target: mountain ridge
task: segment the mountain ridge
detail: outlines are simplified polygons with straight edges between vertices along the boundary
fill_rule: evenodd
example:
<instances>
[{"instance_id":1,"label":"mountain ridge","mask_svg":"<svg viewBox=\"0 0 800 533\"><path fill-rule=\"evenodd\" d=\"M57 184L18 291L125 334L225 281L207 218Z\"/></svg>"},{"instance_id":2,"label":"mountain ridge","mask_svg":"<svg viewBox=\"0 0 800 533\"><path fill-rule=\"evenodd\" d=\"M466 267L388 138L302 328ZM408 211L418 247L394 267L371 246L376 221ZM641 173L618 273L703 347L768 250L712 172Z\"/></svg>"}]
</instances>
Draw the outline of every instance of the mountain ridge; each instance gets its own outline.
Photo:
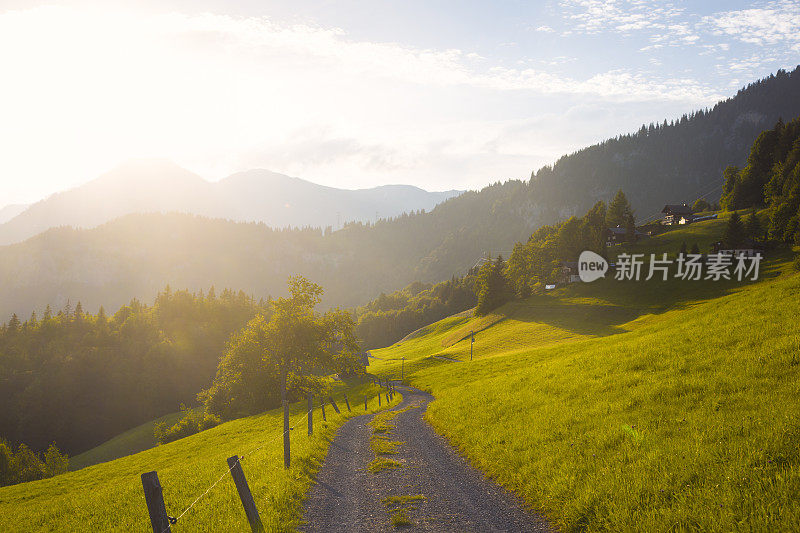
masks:
<instances>
[{"instance_id":1,"label":"mountain ridge","mask_svg":"<svg viewBox=\"0 0 800 533\"><path fill-rule=\"evenodd\" d=\"M337 227L346 221L375 219L376 211L380 217L393 217L405 212L429 210L442 201L462 193L454 190L429 192L411 185L393 185L351 190L322 185L263 169L254 169L236 173L213 183L167 160L153 159L129 161L80 186L48 196L0 224L0 245L17 243L53 227L93 228L127 214L180 212L243 222L262 222L273 227Z\"/></svg>"},{"instance_id":2,"label":"mountain ridge","mask_svg":"<svg viewBox=\"0 0 800 533\"><path fill-rule=\"evenodd\" d=\"M134 298L149 299L167 284L192 290L207 290L211 285L240 289L259 297L283 295L287 276L300 273L325 287L324 306L356 306L415 282L436 283L467 271L482 257L512 248L516 242L525 242L538 227L584 213L598 200L608 201L621 188L632 202L639 222L668 203L692 202L701 196L716 202L723 184L722 169L728 165L743 165L757 136L777 122L800 116L800 68L790 73L783 71L752 84L713 108L685 115L676 122L643 128L637 133L621 135L562 158L554 165L534 172L530 181L508 180L448 199L429 211L346 224L336 231L307 228L272 230L263 225L238 223L184 215L130 215L100 228L41 234L42 238L0 248L0 279L14 281L0 285L0 322L15 312L22 317L34 310L80 300L90 310L102 304L110 311ZM366 216L374 219L374 206Z\"/></svg>"}]
</instances>

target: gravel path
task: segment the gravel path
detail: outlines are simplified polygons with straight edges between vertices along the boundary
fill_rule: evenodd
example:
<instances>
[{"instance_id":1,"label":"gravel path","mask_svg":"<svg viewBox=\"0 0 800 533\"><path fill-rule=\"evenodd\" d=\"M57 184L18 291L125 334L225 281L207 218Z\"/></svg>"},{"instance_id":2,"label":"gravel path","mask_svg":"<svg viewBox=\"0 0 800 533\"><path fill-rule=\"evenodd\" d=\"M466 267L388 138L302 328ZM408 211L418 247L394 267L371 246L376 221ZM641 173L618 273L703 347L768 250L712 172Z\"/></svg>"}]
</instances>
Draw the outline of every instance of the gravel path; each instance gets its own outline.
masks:
<instances>
[{"instance_id":1,"label":"gravel path","mask_svg":"<svg viewBox=\"0 0 800 533\"><path fill-rule=\"evenodd\" d=\"M395 531L389 517L397 506L388 507L383 501L386 497L421 495L426 498L400 505L413 525L402 529L408 531L462 532L536 532L553 530L543 518L524 509L516 497L485 478L482 474L468 465L423 419L424 410L433 397L416 389L398 387L405 399L395 410L415 406L394 418L396 426L391 435L391 440L402 442L397 455L387 456L402 463L401 468L373 473L367 472L367 465L375 456L369 445L370 429L367 425L373 415L364 415L351 419L342 427L333 441L306 505L303 532Z\"/></svg>"}]
</instances>

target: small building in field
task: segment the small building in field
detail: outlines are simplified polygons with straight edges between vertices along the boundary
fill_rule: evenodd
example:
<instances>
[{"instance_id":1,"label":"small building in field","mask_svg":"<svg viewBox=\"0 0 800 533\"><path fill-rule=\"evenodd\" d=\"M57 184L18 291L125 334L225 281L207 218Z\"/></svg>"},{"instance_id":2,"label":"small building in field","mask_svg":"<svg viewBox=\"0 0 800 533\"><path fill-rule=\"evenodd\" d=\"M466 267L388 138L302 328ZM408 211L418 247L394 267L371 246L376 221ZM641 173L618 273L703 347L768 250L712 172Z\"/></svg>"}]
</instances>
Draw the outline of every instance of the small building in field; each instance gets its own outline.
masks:
<instances>
[{"instance_id":1,"label":"small building in field","mask_svg":"<svg viewBox=\"0 0 800 533\"><path fill-rule=\"evenodd\" d=\"M668 204L661 210L664 215L661 223L665 225L688 224L694 222L694 214L692 208L685 204Z\"/></svg>"},{"instance_id":2,"label":"small building in field","mask_svg":"<svg viewBox=\"0 0 800 533\"><path fill-rule=\"evenodd\" d=\"M606 245L609 246L622 244L627 242L627 230L619 226L611 228L608 228L606 234ZM649 237L650 236L646 233L636 230L634 233L633 243L643 238Z\"/></svg>"},{"instance_id":3,"label":"small building in field","mask_svg":"<svg viewBox=\"0 0 800 533\"><path fill-rule=\"evenodd\" d=\"M730 255L734 257L744 256L745 257L753 257L757 254L764 256L765 249L764 245L748 238L741 244L734 248L728 248L721 242L716 242L712 244L712 253Z\"/></svg>"},{"instance_id":4,"label":"small building in field","mask_svg":"<svg viewBox=\"0 0 800 533\"><path fill-rule=\"evenodd\" d=\"M561 261L561 274L559 279L559 283L563 284L567 284L580 281L578 265L577 261L573 262L565 261Z\"/></svg>"}]
</instances>

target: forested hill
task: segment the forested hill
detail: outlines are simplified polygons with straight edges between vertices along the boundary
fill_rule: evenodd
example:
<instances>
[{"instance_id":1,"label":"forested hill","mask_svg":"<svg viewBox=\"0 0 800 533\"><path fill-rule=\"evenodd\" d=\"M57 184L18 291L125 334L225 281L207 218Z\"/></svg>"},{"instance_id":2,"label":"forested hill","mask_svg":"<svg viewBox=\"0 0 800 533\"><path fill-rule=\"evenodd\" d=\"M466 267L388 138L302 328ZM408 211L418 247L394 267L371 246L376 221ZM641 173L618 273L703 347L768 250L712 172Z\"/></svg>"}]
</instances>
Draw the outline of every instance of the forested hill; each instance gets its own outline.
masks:
<instances>
[{"instance_id":1,"label":"forested hill","mask_svg":"<svg viewBox=\"0 0 800 533\"><path fill-rule=\"evenodd\" d=\"M134 297L151 300L164 285L195 290L206 289L213 285L235 287L257 297L283 295L288 275L301 274L326 287L324 305L349 307L365 303L382 292L389 292L419 279L428 282L449 278L453 272L469 269L485 250L497 251L510 250L513 242L526 239L535 222L521 215L530 211L524 192L528 185L512 180L454 198L431 212L419 212L372 224L352 223L330 234L316 228L276 230L262 224L234 222L182 214L129 215L94 229L55 228L19 244L0 247L0 279L14 282L0 284L0 323L15 313L24 318L33 310L41 311L49 304L57 307L81 301L86 309L94 311L102 304L111 312ZM506 248L495 248L498 242Z\"/></svg>"},{"instance_id":2,"label":"forested hill","mask_svg":"<svg viewBox=\"0 0 800 533\"><path fill-rule=\"evenodd\" d=\"M800 115L800 66L790 73L780 71L741 90L733 97L719 103L709 110L701 110L669 121L642 127L638 132L619 136L561 158L551 167L545 167L532 174L532 195L539 204L571 209L577 214L587 211L598 199L608 200L619 188L623 189L641 218L658 211L666 204L693 200L706 194L709 200L717 200L721 195L722 173L727 165L743 165L754 141L760 132L773 127L780 117L786 122Z\"/></svg>"},{"instance_id":3,"label":"forested hill","mask_svg":"<svg viewBox=\"0 0 800 533\"><path fill-rule=\"evenodd\" d=\"M525 241L537 227L585 213L598 200L609 201L618 188L624 189L640 220L668 203L690 202L710 191L708 198L715 201L721 192L723 168L744 163L756 136L782 118L786 121L800 114L800 69L790 73L781 72L749 86L715 108L680 118L676 124L655 126L593 146L560 159L553 168L540 169L530 181L507 181L449 199L428 212L418 212L372 223L353 223L331 233L316 229L273 230L265 225L215 220L188 215L130 215L90 230L54 229L18 244L0 248L0 323L15 312L24 317L32 310L79 300L92 311L102 304L112 311L133 298L150 299L166 284L197 291L214 285L239 288L256 297L282 294L289 274L303 274L326 288L324 305L356 306L417 281L432 283L465 273L486 252L506 254L517 241Z\"/></svg>"}]
</instances>

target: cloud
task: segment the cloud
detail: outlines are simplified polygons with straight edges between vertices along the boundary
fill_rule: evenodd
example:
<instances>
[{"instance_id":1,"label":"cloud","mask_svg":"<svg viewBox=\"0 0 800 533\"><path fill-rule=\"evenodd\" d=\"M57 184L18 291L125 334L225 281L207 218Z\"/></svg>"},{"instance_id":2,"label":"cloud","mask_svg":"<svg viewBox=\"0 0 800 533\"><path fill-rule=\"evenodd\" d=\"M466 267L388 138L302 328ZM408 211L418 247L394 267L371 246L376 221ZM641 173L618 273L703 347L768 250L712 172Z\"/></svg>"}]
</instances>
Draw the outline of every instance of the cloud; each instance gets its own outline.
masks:
<instances>
[{"instance_id":1,"label":"cloud","mask_svg":"<svg viewBox=\"0 0 800 533\"><path fill-rule=\"evenodd\" d=\"M651 76L634 69L558 72L552 68L573 58L553 57L551 63L528 63L514 68L468 49L417 47L395 42L374 42L355 39L342 29L305 24L280 24L262 17L240 17L216 14L155 13L144 11L48 6L0 14L0 49L15 51L0 55L0 70L11 83L0 83L0 145L4 146L0 175L17 176L17 183L42 182L39 196L86 180L131 157L168 157L208 177L218 177L254 165L347 187L404 180L425 186L423 179L437 179L449 188L484 183L490 178L519 176L575 147L575 129L591 131L591 138L620 131L617 123L570 125L555 143L547 133L558 128L559 119L546 114L551 109L569 108L576 101L592 101L619 107L623 104L707 105L720 96L710 85L682 76ZM544 113L549 118L536 135L508 135L509 117L529 117ZM631 29L644 20L619 16L616 23Z\"/></svg>"},{"instance_id":2,"label":"cloud","mask_svg":"<svg viewBox=\"0 0 800 533\"><path fill-rule=\"evenodd\" d=\"M662 2L642 0L562 0L559 5L565 13L567 18L573 21L572 30L583 33L595 34L609 31L619 33L627 33L649 29L665 30L673 20L677 20L685 11Z\"/></svg>"},{"instance_id":3,"label":"cloud","mask_svg":"<svg viewBox=\"0 0 800 533\"><path fill-rule=\"evenodd\" d=\"M709 41L716 37L730 38L745 43L763 46L767 45L786 44L790 50L797 51L800 46L800 3L793 0L771 0L750 8L717 12L711 15L700 16L668 3L651 0L562 0L559 4L566 20L572 22L566 33L578 33L589 34L612 33L624 34L645 33L652 43L673 46L690 46L701 41ZM640 48L641 51L655 50L658 46L653 45ZM705 46L727 46L727 43L712 43Z\"/></svg>"},{"instance_id":4,"label":"cloud","mask_svg":"<svg viewBox=\"0 0 800 533\"><path fill-rule=\"evenodd\" d=\"M800 4L794 1L770 1L759 7L721 12L710 16L703 17L702 22L714 35L731 37L742 42L761 46L788 43L792 48L800 44Z\"/></svg>"}]
</instances>

